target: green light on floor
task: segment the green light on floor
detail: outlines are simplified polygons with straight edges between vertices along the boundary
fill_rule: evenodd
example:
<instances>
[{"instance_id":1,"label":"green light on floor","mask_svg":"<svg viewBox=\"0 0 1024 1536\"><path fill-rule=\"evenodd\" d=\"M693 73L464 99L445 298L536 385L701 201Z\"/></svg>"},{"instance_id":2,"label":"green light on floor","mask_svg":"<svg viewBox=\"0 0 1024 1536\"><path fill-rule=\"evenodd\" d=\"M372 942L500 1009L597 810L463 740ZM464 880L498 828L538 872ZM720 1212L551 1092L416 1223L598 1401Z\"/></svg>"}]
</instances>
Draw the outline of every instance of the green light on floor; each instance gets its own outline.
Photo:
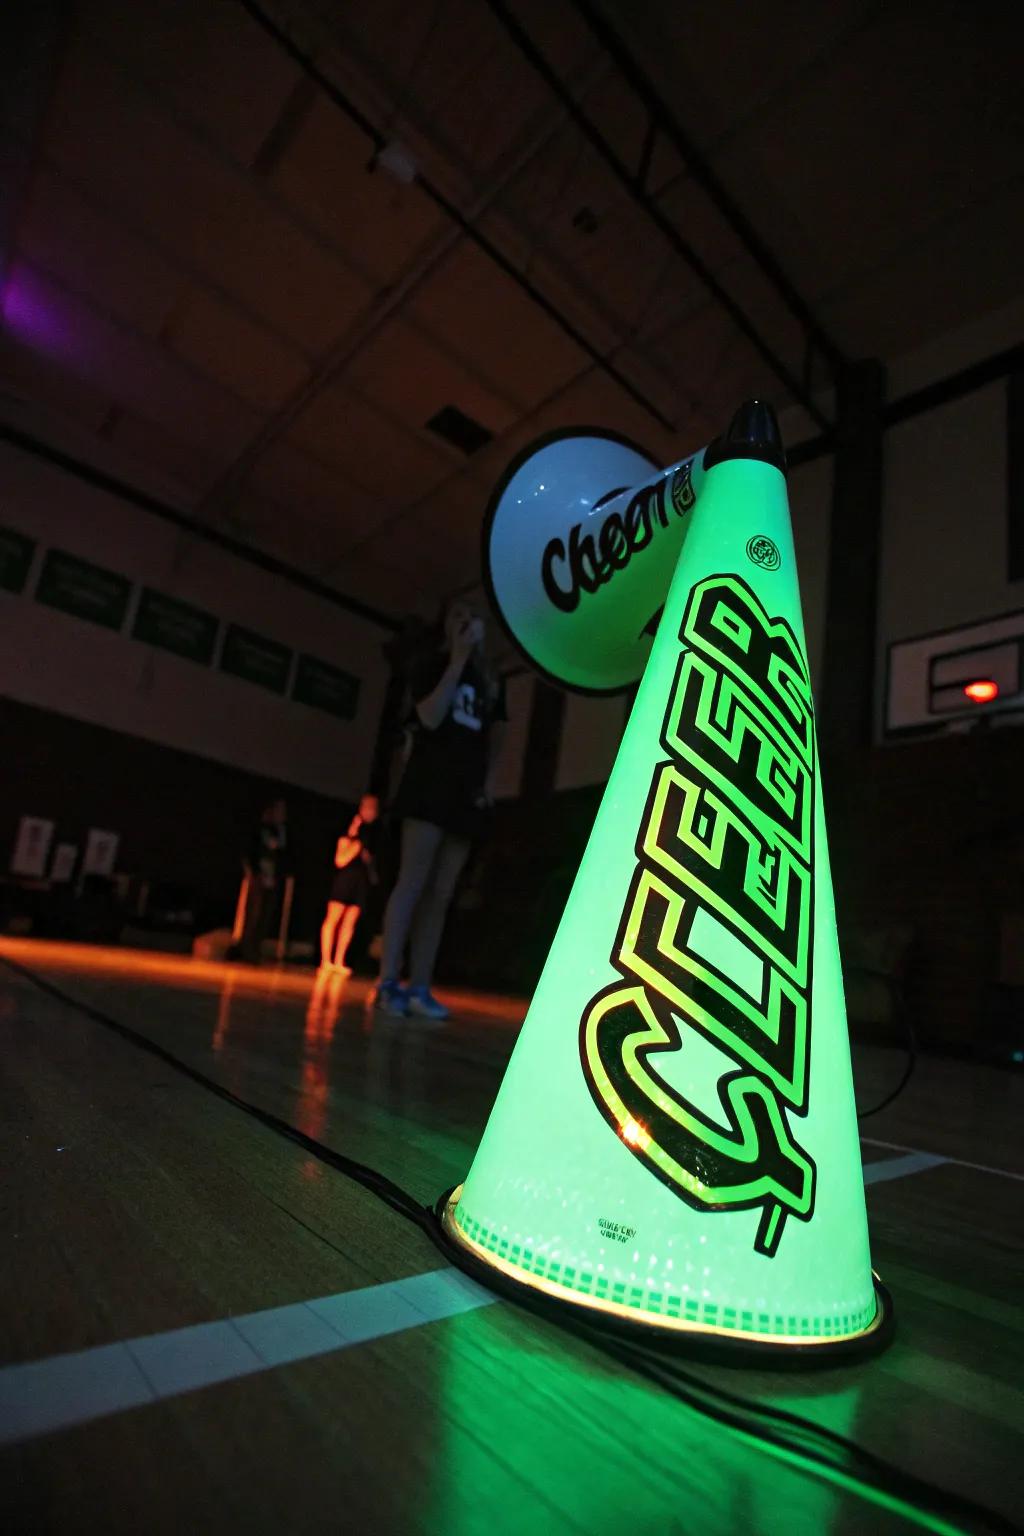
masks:
<instances>
[{"instance_id":1,"label":"green light on floor","mask_svg":"<svg viewBox=\"0 0 1024 1536\"><path fill-rule=\"evenodd\" d=\"M550 1293L661 1327L775 1342L826 1343L862 1335L876 1324L876 1312L811 694L784 475L770 464L736 457L707 469L635 705L571 895L471 1171L448 1218L456 1236L491 1264Z\"/></svg>"}]
</instances>

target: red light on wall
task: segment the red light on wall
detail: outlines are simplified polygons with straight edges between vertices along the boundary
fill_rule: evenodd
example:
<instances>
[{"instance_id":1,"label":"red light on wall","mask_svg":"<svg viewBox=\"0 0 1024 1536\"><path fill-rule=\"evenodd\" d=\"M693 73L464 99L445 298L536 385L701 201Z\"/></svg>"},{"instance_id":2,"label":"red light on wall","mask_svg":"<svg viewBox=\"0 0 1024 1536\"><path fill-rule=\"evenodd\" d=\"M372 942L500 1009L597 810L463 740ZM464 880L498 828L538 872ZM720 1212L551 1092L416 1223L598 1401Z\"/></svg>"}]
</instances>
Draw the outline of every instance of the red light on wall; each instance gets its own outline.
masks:
<instances>
[{"instance_id":1,"label":"red light on wall","mask_svg":"<svg viewBox=\"0 0 1024 1536\"><path fill-rule=\"evenodd\" d=\"M992 680L980 679L964 684L963 693L974 703L985 703L990 702L998 696L999 690L998 684Z\"/></svg>"}]
</instances>

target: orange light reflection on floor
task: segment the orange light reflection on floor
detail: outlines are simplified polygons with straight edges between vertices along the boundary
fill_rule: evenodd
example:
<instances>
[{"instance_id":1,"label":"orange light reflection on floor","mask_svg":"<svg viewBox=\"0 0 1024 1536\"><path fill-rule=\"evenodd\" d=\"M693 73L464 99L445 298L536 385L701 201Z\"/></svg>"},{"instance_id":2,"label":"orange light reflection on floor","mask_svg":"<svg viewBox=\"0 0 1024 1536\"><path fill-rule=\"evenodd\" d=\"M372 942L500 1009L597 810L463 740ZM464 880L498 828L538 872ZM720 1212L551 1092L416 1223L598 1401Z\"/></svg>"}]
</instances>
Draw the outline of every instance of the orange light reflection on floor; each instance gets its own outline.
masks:
<instances>
[{"instance_id":1,"label":"orange light reflection on floor","mask_svg":"<svg viewBox=\"0 0 1024 1536\"><path fill-rule=\"evenodd\" d=\"M257 994L308 997L319 976L308 967L276 963L256 967L239 962L220 962L197 959L188 955L4 935L0 937L0 953L30 969L56 969L111 976L124 981L212 991L228 988L237 996ZM529 999L462 988L441 987L437 990L456 1018L471 1015L475 1020L520 1026L525 1016ZM353 977L346 980L344 1003L369 1002L376 983L368 979Z\"/></svg>"},{"instance_id":2,"label":"orange light reflection on floor","mask_svg":"<svg viewBox=\"0 0 1024 1536\"><path fill-rule=\"evenodd\" d=\"M217 1055L222 1049L228 1034L231 1020L231 1008L234 989L234 979L229 977L222 985L218 1005L217 1019L214 1032L211 1041L211 1050Z\"/></svg>"},{"instance_id":3,"label":"orange light reflection on floor","mask_svg":"<svg viewBox=\"0 0 1024 1536\"><path fill-rule=\"evenodd\" d=\"M297 1128L313 1139L319 1139L326 1124L330 1093L329 1059L331 1043L341 1007L344 1001L347 977L340 973L321 970L317 973L307 1008L302 1067L301 1096L298 1102Z\"/></svg>"},{"instance_id":4,"label":"orange light reflection on floor","mask_svg":"<svg viewBox=\"0 0 1024 1536\"><path fill-rule=\"evenodd\" d=\"M170 985L219 989L229 984L238 991L283 991L306 996L312 980L310 969L275 965L255 967L242 963L199 960L189 955L170 955L166 953L38 939L25 939L3 936L0 940L0 952L29 968L56 968L107 974L128 980L147 981Z\"/></svg>"}]
</instances>

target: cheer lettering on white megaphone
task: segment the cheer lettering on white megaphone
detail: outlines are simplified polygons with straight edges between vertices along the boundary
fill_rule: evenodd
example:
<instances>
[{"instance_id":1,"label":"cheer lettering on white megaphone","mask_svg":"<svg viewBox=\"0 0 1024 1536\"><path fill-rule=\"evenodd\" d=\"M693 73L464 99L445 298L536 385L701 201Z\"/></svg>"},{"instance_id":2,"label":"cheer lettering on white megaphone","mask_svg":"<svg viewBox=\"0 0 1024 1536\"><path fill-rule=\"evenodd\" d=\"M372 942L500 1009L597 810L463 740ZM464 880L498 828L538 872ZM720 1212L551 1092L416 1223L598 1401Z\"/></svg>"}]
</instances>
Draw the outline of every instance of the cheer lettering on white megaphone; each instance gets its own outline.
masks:
<instances>
[{"instance_id":1,"label":"cheer lettering on white megaphone","mask_svg":"<svg viewBox=\"0 0 1024 1536\"><path fill-rule=\"evenodd\" d=\"M709 448L632 490L620 490L633 451L593 436L550 440L514 466L495 499L485 533L485 559L496 604L521 649L561 683L581 689L612 689L642 679L586 851L472 1167L445 1207L444 1227L464 1262L519 1288L615 1324L735 1350L830 1358L878 1347L888 1339L892 1307L872 1271L813 712L781 441L771 409L751 401Z\"/></svg>"},{"instance_id":2,"label":"cheer lettering on white megaphone","mask_svg":"<svg viewBox=\"0 0 1024 1536\"><path fill-rule=\"evenodd\" d=\"M617 434L581 429L555 433L530 446L510 466L491 499L484 521L483 572L492 605L516 646L538 671L565 688L586 693L616 693L639 681L646 663L655 626L686 536L705 473L722 446L702 450L661 471L642 451ZM743 429L762 444L770 428L766 407L753 403Z\"/></svg>"}]
</instances>

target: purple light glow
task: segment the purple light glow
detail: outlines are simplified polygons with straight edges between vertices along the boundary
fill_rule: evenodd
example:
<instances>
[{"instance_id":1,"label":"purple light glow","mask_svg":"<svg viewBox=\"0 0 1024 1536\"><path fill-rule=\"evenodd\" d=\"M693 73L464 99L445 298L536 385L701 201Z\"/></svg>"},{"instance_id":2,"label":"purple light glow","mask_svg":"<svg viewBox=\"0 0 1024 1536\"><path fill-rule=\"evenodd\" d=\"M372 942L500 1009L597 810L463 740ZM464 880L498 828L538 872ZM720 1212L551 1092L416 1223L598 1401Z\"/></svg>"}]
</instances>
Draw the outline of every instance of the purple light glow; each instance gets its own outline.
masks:
<instances>
[{"instance_id":1,"label":"purple light glow","mask_svg":"<svg viewBox=\"0 0 1024 1536\"><path fill-rule=\"evenodd\" d=\"M12 265L3 296L2 307L3 321L10 334L33 350L71 362L78 348L74 345L77 330L70 305L42 276L20 261Z\"/></svg>"}]
</instances>

